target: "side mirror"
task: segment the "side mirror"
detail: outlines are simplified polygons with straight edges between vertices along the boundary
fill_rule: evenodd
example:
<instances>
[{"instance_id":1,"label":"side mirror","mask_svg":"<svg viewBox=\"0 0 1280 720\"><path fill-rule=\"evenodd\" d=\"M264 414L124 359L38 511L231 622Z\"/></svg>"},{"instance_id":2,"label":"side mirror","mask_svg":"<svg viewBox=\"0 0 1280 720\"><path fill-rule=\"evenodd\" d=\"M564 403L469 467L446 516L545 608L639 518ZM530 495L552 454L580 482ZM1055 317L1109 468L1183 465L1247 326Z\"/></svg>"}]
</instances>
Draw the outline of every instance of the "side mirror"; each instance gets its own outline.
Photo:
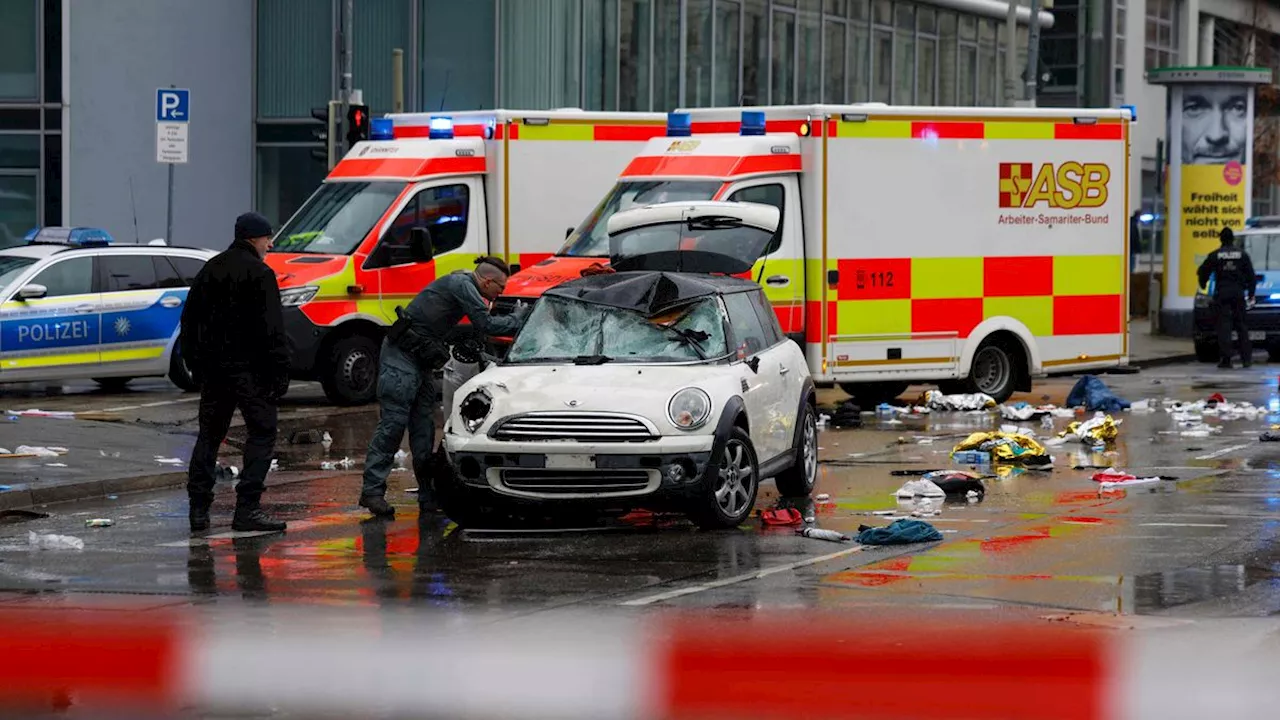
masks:
<instances>
[{"instance_id":1,"label":"side mirror","mask_svg":"<svg viewBox=\"0 0 1280 720\"><path fill-rule=\"evenodd\" d=\"M434 256L431 235L428 229L424 227L413 227L410 232L410 254L412 259L416 262L428 262L432 260Z\"/></svg>"},{"instance_id":2,"label":"side mirror","mask_svg":"<svg viewBox=\"0 0 1280 720\"><path fill-rule=\"evenodd\" d=\"M47 287L37 284L29 284L20 289L17 296L18 300L23 301L43 298L47 296Z\"/></svg>"},{"instance_id":3,"label":"side mirror","mask_svg":"<svg viewBox=\"0 0 1280 720\"><path fill-rule=\"evenodd\" d=\"M746 361L746 365L753 371L751 372L758 374L759 370L758 370L760 363L760 358L757 356L755 356Z\"/></svg>"},{"instance_id":4,"label":"side mirror","mask_svg":"<svg viewBox=\"0 0 1280 720\"><path fill-rule=\"evenodd\" d=\"M521 271L521 265L518 263L513 263L509 265L510 274L513 275Z\"/></svg>"},{"instance_id":5,"label":"side mirror","mask_svg":"<svg viewBox=\"0 0 1280 720\"><path fill-rule=\"evenodd\" d=\"M567 238L572 235L575 229L574 227L570 227L566 229L565 234L565 239L569 239Z\"/></svg>"}]
</instances>

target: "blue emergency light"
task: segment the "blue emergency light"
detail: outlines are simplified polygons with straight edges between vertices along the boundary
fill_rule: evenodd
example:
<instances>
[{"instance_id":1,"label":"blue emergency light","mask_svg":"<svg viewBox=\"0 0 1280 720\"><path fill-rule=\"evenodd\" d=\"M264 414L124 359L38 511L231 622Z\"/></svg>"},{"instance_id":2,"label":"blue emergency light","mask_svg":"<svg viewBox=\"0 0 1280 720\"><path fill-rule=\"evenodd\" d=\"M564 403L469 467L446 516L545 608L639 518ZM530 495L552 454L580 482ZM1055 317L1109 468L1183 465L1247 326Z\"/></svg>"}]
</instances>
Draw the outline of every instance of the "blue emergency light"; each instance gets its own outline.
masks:
<instances>
[{"instance_id":1,"label":"blue emergency light","mask_svg":"<svg viewBox=\"0 0 1280 720\"><path fill-rule=\"evenodd\" d=\"M71 228L67 227L55 226L56 227L34 228L26 234L24 239L30 244L64 244L85 247L98 247L112 244L113 240L109 233L100 228L80 227Z\"/></svg>"},{"instance_id":2,"label":"blue emergency light","mask_svg":"<svg viewBox=\"0 0 1280 720\"><path fill-rule=\"evenodd\" d=\"M369 139L375 141L394 140L394 124L392 118L372 118L370 125L370 134Z\"/></svg>"},{"instance_id":3,"label":"blue emergency light","mask_svg":"<svg viewBox=\"0 0 1280 720\"><path fill-rule=\"evenodd\" d=\"M691 136L691 116L687 113L682 113L672 112L668 113L667 126L667 136L672 137L687 137Z\"/></svg>"},{"instance_id":4,"label":"blue emergency light","mask_svg":"<svg viewBox=\"0 0 1280 720\"><path fill-rule=\"evenodd\" d=\"M1144 224L1150 223L1154 220L1155 216L1151 213L1143 213L1139 215L1139 221Z\"/></svg>"},{"instance_id":5,"label":"blue emergency light","mask_svg":"<svg viewBox=\"0 0 1280 720\"><path fill-rule=\"evenodd\" d=\"M432 116L429 120L429 128L428 139L452 139L454 135L453 122L450 116Z\"/></svg>"},{"instance_id":6,"label":"blue emergency light","mask_svg":"<svg viewBox=\"0 0 1280 720\"><path fill-rule=\"evenodd\" d=\"M1138 117L1136 105L1122 105L1121 108L1123 110L1127 110L1131 117L1131 121L1135 123L1138 121Z\"/></svg>"},{"instance_id":7,"label":"blue emergency light","mask_svg":"<svg viewBox=\"0 0 1280 720\"><path fill-rule=\"evenodd\" d=\"M765 113L760 111L743 111L742 116L740 130L741 136L760 136L766 134L766 126Z\"/></svg>"}]
</instances>

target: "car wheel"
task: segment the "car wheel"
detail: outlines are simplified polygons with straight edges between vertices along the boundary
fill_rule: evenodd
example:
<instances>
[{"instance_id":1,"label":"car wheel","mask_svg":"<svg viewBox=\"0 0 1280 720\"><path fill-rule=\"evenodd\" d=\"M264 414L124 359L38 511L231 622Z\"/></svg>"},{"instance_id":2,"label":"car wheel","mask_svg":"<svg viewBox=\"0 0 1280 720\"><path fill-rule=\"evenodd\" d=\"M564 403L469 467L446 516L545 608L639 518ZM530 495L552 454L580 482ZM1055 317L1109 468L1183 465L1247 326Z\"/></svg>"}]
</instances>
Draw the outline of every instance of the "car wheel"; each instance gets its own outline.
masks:
<instances>
[{"instance_id":1,"label":"car wheel","mask_svg":"<svg viewBox=\"0 0 1280 720\"><path fill-rule=\"evenodd\" d=\"M971 367L969 379L974 390L992 397L998 404L1008 400L1014 392L1019 370L1018 366L1020 355L1012 350L1004 343L997 341L987 341L982 344L975 353Z\"/></svg>"},{"instance_id":2,"label":"car wheel","mask_svg":"<svg viewBox=\"0 0 1280 720\"><path fill-rule=\"evenodd\" d=\"M185 392L192 392L198 390L198 386L185 362L182 357L179 346L175 345L171 356L168 377L178 388Z\"/></svg>"},{"instance_id":3,"label":"car wheel","mask_svg":"<svg viewBox=\"0 0 1280 720\"><path fill-rule=\"evenodd\" d=\"M135 378L129 377L105 377L101 378L94 378L94 382L106 391L117 392L125 390L127 385Z\"/></svg>"},{"instance_id":4,"label":"car wheel","mask_svg":"<svg viewBox=\"0 0 1280 720\"><path fill-rule=\"evenodd\" d=\"M321 379L324 392L331 402L341 405L358 405L368 403L375 399L379 357L379 344L373 339L363 335L356 335L339 340L334 346L325 373Z\"/></svg>"},{"instance_id":5,"label":"car wheel","mask_svg":"<svg viewBox=\"0 0 1280 720\"><path fill-rule=\"evenodd\" d=\"M800 443L796 450L796 456L793 464L775 478L779 494L789 497L802 497L810 495L815 486L818 473L818 449L816 412L813 406L806 402L800 421Z\"/></svg>"},{"instance_id":6,"label":"car wheel","mask_svg":"<svg viewBox=\"0 0 1280 720\"><path fill-rule=\"evenodd\" d=\"M840 383L840 388L852 397L859 406L865 409L870 409L880 404L892 401L899 397L908 388L908 384L904 382L871 382L867 383Z\"/></svg>"},{"instance_id":7,"label":"car wheel","mask_svg":"<svg viewBox=\"0 0 1280 720\"><path fill-rule=\"evenodd\" d=\"M1219 361L1220 353L1216 340L1212 341L1195 341L1194 345L1194 349L1197 361L1206 363Z\"/></svg>"},{"instance_id":8,"label":"car wheel","mask_svg":"<svg viewBox=\"0 0 1280 720\"><path fill-rule=\"evenodd\" d=\"M737 527L749 516L754 506L759 484L759 470L757 456L750 437L745 430L735 427L727 440L717 464L710 472L701 498L691 514L696 523L704 529L725 529Z\"/></svg>"}]
</instances>

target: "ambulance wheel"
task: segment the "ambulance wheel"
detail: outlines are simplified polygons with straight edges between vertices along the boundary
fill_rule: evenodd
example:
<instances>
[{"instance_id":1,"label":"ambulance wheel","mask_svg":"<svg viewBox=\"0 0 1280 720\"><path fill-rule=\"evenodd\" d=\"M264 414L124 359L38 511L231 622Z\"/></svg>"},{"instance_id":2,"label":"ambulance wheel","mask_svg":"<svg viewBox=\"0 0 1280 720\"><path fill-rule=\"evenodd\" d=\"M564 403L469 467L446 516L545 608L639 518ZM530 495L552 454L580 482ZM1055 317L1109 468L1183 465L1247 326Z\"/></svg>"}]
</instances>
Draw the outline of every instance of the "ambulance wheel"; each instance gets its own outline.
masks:
<instances>
[{"instance_id":1,"label":"ambulance wheel","mask_svg":"<svg viewBox=\"0 0 1280 720\"><path fill-rule=\"evenodd\" d=\"M968 382L975 392L983 393L991 397L998 403L1003 403L1011 397L1015 390L1020 369L1021 353L1011 348L1009 344L998 339L988 339L976 350L971 366Z\"/></svg>"},{"instance_id":2,"label":"ambulance wheel","mask_svg":"<svg viewBox=\"0 0 1280 720\"><path fill-rule=\"evenodd\" d=\"M1196 341L1194 344L1194 349L1197 361L1204 363L1215 362L1219 361L1219 349L1216 340L1214 341ZM1272 359L1277 356L1273 352Z\"/></svg>"},{"instance_id":3,"label":"ambulance wheel","mask_svg":"<svg viewBox=\"0 0 1280 720\"><path fill-rule=\"evenodd\" d=\"M872 382L868 383L840 383L840 388L852 397L861 408L869 410L882 403L890 402L898 398L908 387L908 383L902 382Z\"/></svg>"},{"instance_id":4,"label":"ambulance wheel","mask_svg":"<svg viewBox=\"0 0 1280 720\"><path fill-rule=\"evenodd\" d=\"M130 377L105 377L101 378L94 378L94 382L98 384L102 389L113 392L123 391L126 387L134 378Z\"/></svg>"},{"instance_id":5,"label":"ambulance wheel","mask_svg":"<svg viewBox=\"0 0 1280 720\"><path fill-rule=\"evenodd\" d=\"M353 335L338 341L333 347L321 383L327 398L336 405L359 405L371 402L375 399L378 368L379 346L375 339L362 335Z\"/></svg>"},{"instance_id":6,"label":"ambulance wheel","mask_svg":"<svg viewBox=\"0 0 1280 720\"><path fill-rule=\"evenodd\" d=\"M180 389L185 392L193 392L199 389L190 371L183 360L180 351L176 345L171 357L168 375L169 379Z\"/></svg>"}]
</instances>

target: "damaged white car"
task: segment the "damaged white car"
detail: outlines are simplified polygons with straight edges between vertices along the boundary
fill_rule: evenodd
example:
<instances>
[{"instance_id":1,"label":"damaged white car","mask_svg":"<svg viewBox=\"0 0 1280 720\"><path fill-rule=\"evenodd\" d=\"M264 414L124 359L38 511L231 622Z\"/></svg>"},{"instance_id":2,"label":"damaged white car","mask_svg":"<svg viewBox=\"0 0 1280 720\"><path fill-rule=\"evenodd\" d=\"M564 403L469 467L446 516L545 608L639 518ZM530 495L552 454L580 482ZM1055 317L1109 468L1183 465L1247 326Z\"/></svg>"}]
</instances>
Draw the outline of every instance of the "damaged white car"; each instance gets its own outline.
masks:
<instances>
[{"instance_id":1,"label":"damaged white car","mask_svg":"<svg viewBox=\"0 0 1280 720\"><path fill-rule=\"evenodd\" d=\"M617 213L609 221L612 273L588 276L562 284L540 298L503 362L489 367L459 389L445 429L445 448L453 472L436 480L436 493L446 513L461 526L483 526L498 514L569 506L625 509L639 506L680 509L705 528L735 528L751 514L761 478L774 477L783 495L800 496L811 493L817 476L817 431L814 388L801 348L784 336L761 286L744 277L778 228L779 212L775 207L751 203L687 202L651 206Z\"/></svg>"}]
</instances>

